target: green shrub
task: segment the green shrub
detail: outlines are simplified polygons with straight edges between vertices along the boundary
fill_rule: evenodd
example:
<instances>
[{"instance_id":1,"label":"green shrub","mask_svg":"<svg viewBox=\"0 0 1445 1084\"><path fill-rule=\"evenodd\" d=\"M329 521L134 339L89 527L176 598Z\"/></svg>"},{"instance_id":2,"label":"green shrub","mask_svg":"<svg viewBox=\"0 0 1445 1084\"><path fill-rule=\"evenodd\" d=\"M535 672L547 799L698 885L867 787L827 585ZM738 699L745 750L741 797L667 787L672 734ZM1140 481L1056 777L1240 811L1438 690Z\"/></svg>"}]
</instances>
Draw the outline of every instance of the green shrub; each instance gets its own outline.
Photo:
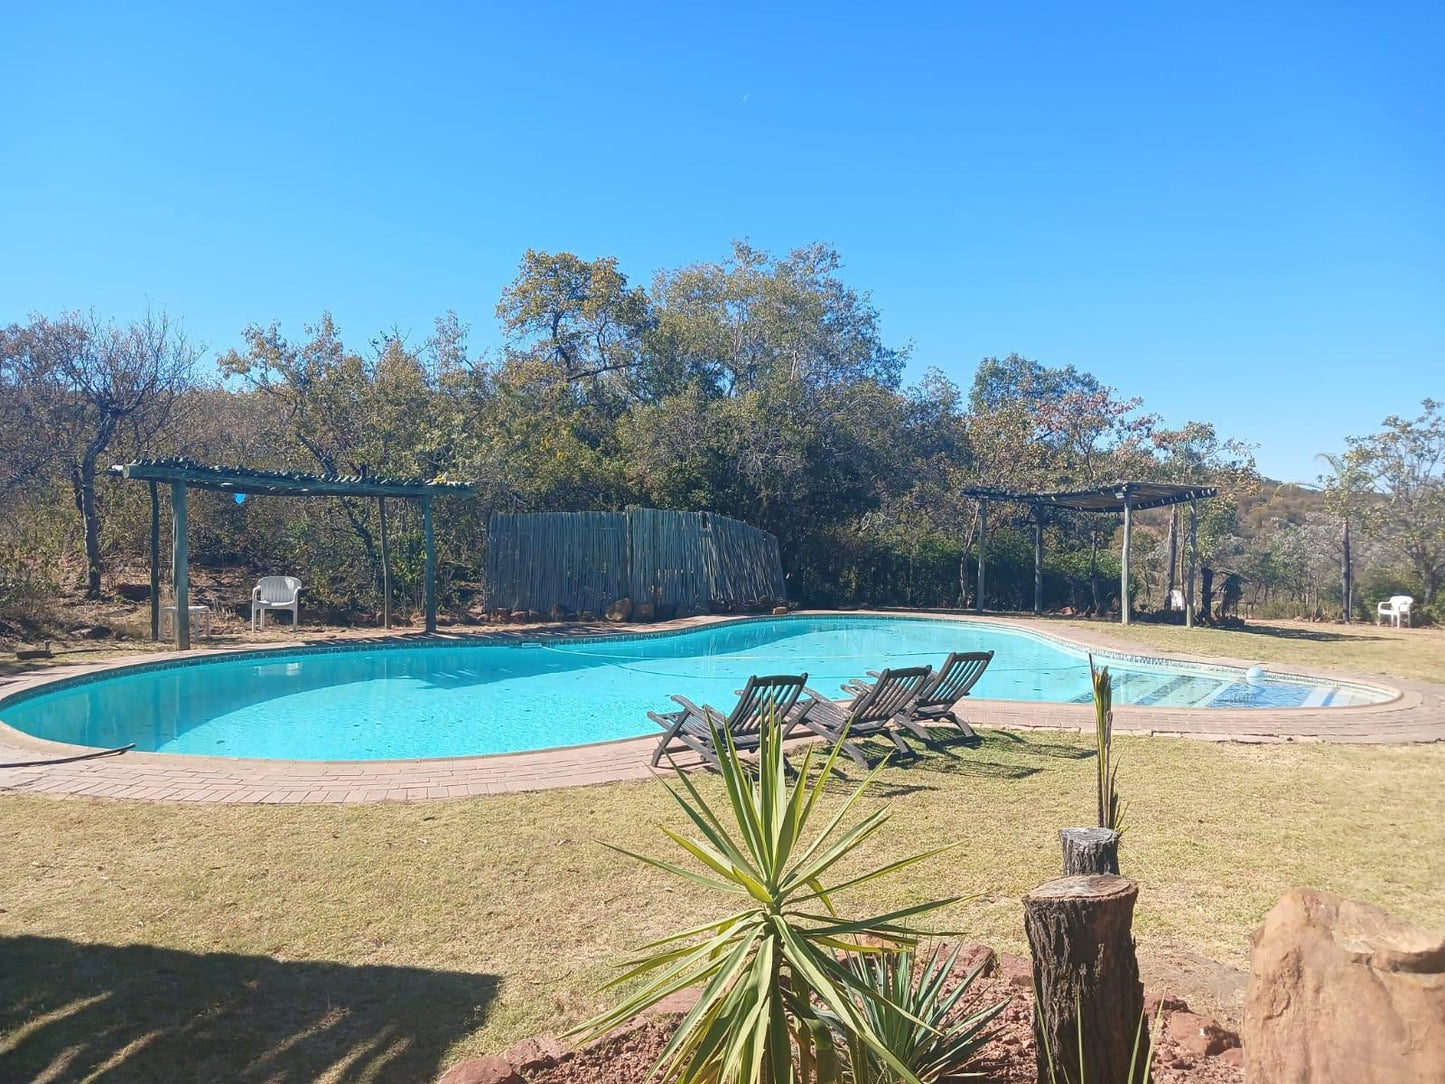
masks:
<instances>
[{"instance_id":1,"label":"green shrub","mask_svg":"<svg viewBox=\"0 0 1445 1084\"><path fill-rule=\"evenodd\" d=\"M797 780L790 782L777 721L765 728L754 775L750 775L728 735L715 733L727 805L716 809L685 774L667 788L698 835L691 839L669 829L661 830L700 866L700 870L614 848L645 863L736 900L739 909L724 919L703 923L646 945L609 988L644 980L641 989L570 1033L598 1036L678 991L701 985L700 999L677 1027L654 1071L681 1084L842 1080L846 1049L866 1050L905 1084L922 1083L876 1031L876 1017L862 1007L888 1002L887 994L868 985L867 974L839 957L912 948L920 934L907 921L956 901L932 900L881 915L845 919L833 905L836 895L942 852L944 847L829 883L831 873L888 823L890 809L880 807L846 828L844 823L878 772L871 773L836 810L824 811L819 803L832 777L841 746L835 745L810 783L814 752L807 752ZM821 817L824 826L809 838L812 823Z\"/></svg>"}]
</instances>

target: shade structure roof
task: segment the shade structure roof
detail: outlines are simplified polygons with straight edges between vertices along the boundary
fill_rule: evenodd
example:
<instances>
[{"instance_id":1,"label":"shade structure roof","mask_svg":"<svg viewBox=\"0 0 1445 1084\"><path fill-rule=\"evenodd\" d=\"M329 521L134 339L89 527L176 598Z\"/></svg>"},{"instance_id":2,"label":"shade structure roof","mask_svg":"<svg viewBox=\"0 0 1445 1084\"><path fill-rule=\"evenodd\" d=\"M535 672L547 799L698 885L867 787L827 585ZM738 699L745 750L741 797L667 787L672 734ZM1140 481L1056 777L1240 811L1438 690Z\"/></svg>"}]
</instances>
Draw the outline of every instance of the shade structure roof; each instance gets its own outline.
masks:
<instances>
[{"instance_id":1,"label":"shade structure roof","mask_svg":"<svg viewBox=\"0 0 1445 1084\"><path fill-rule=\"evenodd\" d=\"M127 479L184 484L189 487L253 495L300 497L315 496L428 498L438 496L470 496L474 491L470 484L440 479L415 479L375 476L365 473L353 476L322 475L285 471L269 471L233 466L204 465L185 458L142 459L112 467L111 472Z\"/></svg>"},{"instance_id":2,"label":"shade structure roof","mask_svg":"<svg viewBox=\"0 0 1445 1084\"><path fill-rule=\"evenodd\" d=\"M969 487L962 490L962 495L974 499L1023 503L1032 506L1052 507L1085 512L1123 512L1126 506L1134 512L1217 496L1217 487L1193 484L1121 481L1094 489L1075 491L1016 491L993 487Z\"/></svg>"}]
</instances>

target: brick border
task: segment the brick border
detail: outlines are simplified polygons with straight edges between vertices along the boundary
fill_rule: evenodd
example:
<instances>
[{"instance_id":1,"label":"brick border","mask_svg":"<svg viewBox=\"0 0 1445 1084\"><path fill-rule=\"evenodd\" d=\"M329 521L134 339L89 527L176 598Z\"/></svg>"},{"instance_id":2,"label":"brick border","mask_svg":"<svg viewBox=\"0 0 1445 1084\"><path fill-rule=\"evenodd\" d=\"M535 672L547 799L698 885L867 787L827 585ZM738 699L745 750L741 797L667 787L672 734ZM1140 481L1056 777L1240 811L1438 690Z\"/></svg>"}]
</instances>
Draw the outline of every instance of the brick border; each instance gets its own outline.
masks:
<instances>
[{"instance_id":1,"label":"brick border","mask_svg":"<svg viewBox=\"0 0 1445 1084\"><path fill-rule=\"evenodd\" d=\"M384 761L286 761L143 752L0 770L0 792L149 800L236 803L341 803L462 797L649 778L654 737L641 737L559 749L466 757ZM1119 732L1242 742L1321 741L1356 743L1427 742L1445 740L1445 687L1421 682L1367 679L1306 667L1289 667L1278 674L1397 693L1385 703L1326 709L1199 709L1120 706L1115 713ZM734 623L758 618L705 617L674 621L648 630L591 625L424 637L349 636L208 650L210 656L358 650L385 644L414 646L653 637L724 622ZM1065 636L1047 620L915 611L803 611L800 616L946 618L1007 627L1077 649L1090 648L1129 660L1171 661L1218 669L1249 667L1250 661L1169 654L1139 655L1138 647L1093 630L1069 629ZM982 700L968 703L967 717L977 726L1012 729L1087 729L1093 724L1089 705ZM0 700L36 694L59 685L92 680L122 667L165 667L198 657L192 653L159 653L27 673L0 685ZM0 763L61 758L96 752L91 749L33 738L0 723Z\"/></svg>"}]
</instances>

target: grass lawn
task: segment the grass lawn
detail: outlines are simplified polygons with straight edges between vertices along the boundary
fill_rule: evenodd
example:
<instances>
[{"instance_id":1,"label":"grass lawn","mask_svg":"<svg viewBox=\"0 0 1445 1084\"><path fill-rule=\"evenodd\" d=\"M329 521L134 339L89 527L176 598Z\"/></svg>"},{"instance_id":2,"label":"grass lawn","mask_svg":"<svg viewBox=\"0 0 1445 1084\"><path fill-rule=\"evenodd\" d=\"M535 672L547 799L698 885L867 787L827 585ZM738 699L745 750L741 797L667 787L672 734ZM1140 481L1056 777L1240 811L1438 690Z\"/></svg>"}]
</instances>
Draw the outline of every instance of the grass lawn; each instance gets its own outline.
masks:
<instances>
[{"instance_id":1,"label":"grass lawn","mask_svg":"<svg viewBox=\"0 0 1445 1084\"><path fill-rule=\"evenodd\" d=\"M1064 636L1069 628L1083 629L1168 652L1234 658L1269 664L1293 664L1324 667L1361 674L1374 674L1445 683L1445 629L1395 629L1386 626L1252 621L1243 629L1186 628L1182 626L1142 623L1125 626L1114 623L1063 620L1055 622Z\"/></svg>"},{"instance_id":2,"label":"grass lawn","mask_svg":"<svg viewBox=\"0 0 1445 1084\"><path fill-rule=\"evenodd\" d=\"M715 912L704 892L607 851L596 839L666 854L656 823L680 823L660 785L644 783L413 805L205 807L6 797L0 800L0 1055L7 1079L138 1081L425 1081L459 1055L495 1050L528 1033L560 1030L603 1004L594 991L632 946ZM1121 790L1131 803L1122 862L1142 886L1136 929L1144 958L1243 966L1248 933L1286 887L1309 884L1364 898L1433 928L1445 927L1445 821L1434 807L1445 775L1445 747L1234 746L1166 739L1122 739ZM858 910L962 893L975 897L944 912L940 924L1003 949L1023 950L1020 895L1058 870L1057 827L1091 818L1093 762L1077 736L988 734L980 747L886 771L878 797L894 805L894 819L867 864L956 840L958 849L843 901Z\"/></svg>"}]
</instances>

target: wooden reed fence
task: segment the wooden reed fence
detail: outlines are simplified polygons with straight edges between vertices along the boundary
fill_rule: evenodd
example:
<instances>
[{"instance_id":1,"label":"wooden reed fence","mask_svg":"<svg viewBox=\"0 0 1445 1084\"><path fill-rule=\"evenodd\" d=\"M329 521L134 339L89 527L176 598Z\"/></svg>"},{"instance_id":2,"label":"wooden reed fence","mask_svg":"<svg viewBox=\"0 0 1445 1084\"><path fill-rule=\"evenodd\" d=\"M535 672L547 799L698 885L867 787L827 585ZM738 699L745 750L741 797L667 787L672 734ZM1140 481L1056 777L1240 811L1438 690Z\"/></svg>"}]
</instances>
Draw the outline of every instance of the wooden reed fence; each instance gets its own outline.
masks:
<instances>
[{"instance_id":1,"label":"wooden reed fence","mask_svg":"<svg viewBox=\"0 0 1445 1084\"><path fill-rule=\"evenodd\" d=\"M574 612L602 613L617 598L700 611L713 603L741 606L784 599L786 590L775 536L727 517L709 513L630 508L625 512L571 512L492 515L487 546L487 607L546 612L558 604Z\"/></svg>"}]
</instances>

